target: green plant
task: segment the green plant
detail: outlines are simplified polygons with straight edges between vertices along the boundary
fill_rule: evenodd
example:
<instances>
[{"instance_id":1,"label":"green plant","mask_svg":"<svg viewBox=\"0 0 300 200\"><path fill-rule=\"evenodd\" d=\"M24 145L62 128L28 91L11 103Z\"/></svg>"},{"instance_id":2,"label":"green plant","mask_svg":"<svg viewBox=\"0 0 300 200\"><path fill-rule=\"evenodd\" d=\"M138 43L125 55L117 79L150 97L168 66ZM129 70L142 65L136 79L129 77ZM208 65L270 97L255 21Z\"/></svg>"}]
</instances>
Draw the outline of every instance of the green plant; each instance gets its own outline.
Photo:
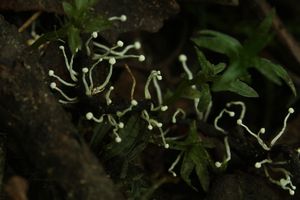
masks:
<instances>
[{"instance_id":1,"label":"green plant","mask_svg":"<svg viewBox=\"0 0 300 200\"><path fill-rule=\"evenodd\" d=\"M258 95L256 91L246 83L250 75L248 71L249 68L254 68L271 81L278 85L282 85L282 79L290 88L295 96L296 92L294 85L285 69L278 64L273 63L268 59L259 57L258 55L261 51L270 41L274 37L270 30L272 23L274 12L265 18L258 28L254 30L248 39L242 45L239 41L232 37L222 33L210 30L205 30L199 31L197 35L191 40L199 47L204 48L225 55L229 58L229 63L225 71L218 79L213 82L212 87L212 91L231 91L246 97L257 97Z\"/></svg>"},{"instance_id":2,"label":"green plant","mask_svg":"<svg viewBox=\"0 0 300 200\"><path fill-rule=\"evenodd\" d=\"M82 48L82 39L81 34L87 33L90 34L93 32L99 32L103 31L107 29L111 26L111 20L108 18L98 14L93 11L92 6L96 4L98 0L75 0L70 3L64 0L62 4L64 12L66 16L65 21L61 28L53 32L50 32L43 35L33 44L33 47L37 47L46 42L47 41L52 41L67 38L68 44L73 55L75 52Z\"/></svg>"},{"instance_id":3,"label":"green plant","mask_svg":"<svg viewBox=\"0 0 300 200\"><path fill-rule=\"evenodd\" d=\"M61 30L65 30L72 56L68 59L64 47L60 46L65 60L65 64L72 82L65 81L55 74L53 70L49 70L49 75L66 87L83 87L85 97L92 98L99 94L104 96L105 103L101 102L92 108L98 107L102 109L92 109L85 113L85 119L98 123L90 142L91 147L95 151L101 143L101 156L104 161L108 161L119 167L113 167L112 171L119 175L118 181L122 180L127 188L133 185L126 178L131 177L137 177L136 183L145 183L140 173L129 173L132 166L149 143L179 151L178 156L169 169L169 172L176 176L174 169L181 159L180 173L181 177L188 185L197 191L197 187L192 183L191 178L195 171L203 191L209 190L211 172L219 168L225 171L227 164L231 158L229 136L224 129L218 126L218 120L226 113L233 117L235 113L224 108L215 121L215 129L224 134L224 144L226 151L226 156L222 162L214 162L208 150L214 148L215 144L204 140L198 133L197 126L197 120L206 121L213 101L213 92L230 91L246 97L258 97L257 92L248 85L249 75L248 69L253 67L276 84L282 84L282 80L289 85L294 94L296 94L295 88L284 68L258 56L259 52L264 48L271 38L269 30L272 22L272 15L268 16L261 24L258 29L243 45L235 39L222 33L208 30L200 31L196 38L191 39L196 45L197 67L194 73L187 65L187 55L181 54L179 60L185 73L185 78L180 81L176 90L163 96L158 81L162 80L162 73L158 70L152 70L149 75L144 87L144 98L139 101L133 98L135 89L135 81L132 85L130 100L125 99L123 105L117 105L111 95L115 88L111 82L114 72L114 67L120 59L134 58L141 62L145 61L145 56L128 53L131 49L140 49L142 45L138 41L123 48L124 42L118 41L115 46L110 47L95 41L98 36L98 32L107 28L110 20L115 20L114 17L107 20L100 17L91 20L92 14L88 8L96 1L88 1L85 5L80 1L76 1L72 4L64 2L63 6L67 16L66 23ZM186 98L192 100L197 118L187 116L185 111L181 108L177 108L171 119L167 117L163 118L160 116L180 98ZM182 118L190 123L188 133L181 138L166 137L169 130L168 122L178 123L176 117L181 113ZM74 69L73 62L75 57L82 45L81 33L91 33L89 39L84 42L88 58L93 62L91 66L85 66L78 70ZM201 48L208 49L228 56L229 60L228 67L225 63L212 64L205 56ZM57 86L56 82L51 82L50 87L60 93L63 98L58 101L63 104L75 104L81 101L80 95L75 97L69 97ZM97 87L94 78L95 71L101 63L103 68L108 64L108 72L106 78ZM135 187L133 194L141 197L141 190L146 194L149 187L141 187L140 189ZM154 99L149 88L151 83L158 99ZM244 127L241 120L244 115L244 110L241 115L237 124ZM114 137L114 142L107 142L106 135ZM89 50L92 44L94 51ZM289 184L285 181L281 186ZM261 139L257 141L261 144Z\"/></svg>"},{"instance_id":4,"label":"green plant","mask_svg":"<svg viewBox=\"0 0 300 200\"><path fill-rule=\"evenodd\" d=\"M207 152L206 148L213 148L214 146L207 142L203 142L199 136L197 130L196 123L194 120L190 125L188 134L186 138L182 141L171 141L171 149L179 150L180 152L176 159L169 169L173 176L178 176L173 170L182 157L182 163L180 169L180 174L182 179L190 186L197 191L197 188L192 185L191 176L192 172L195 170L199 181L204 191L208 191L209 186L210 182L210 174L209 169L213 167L213 163L208 152Z\"/></svg>"}]
</instances>

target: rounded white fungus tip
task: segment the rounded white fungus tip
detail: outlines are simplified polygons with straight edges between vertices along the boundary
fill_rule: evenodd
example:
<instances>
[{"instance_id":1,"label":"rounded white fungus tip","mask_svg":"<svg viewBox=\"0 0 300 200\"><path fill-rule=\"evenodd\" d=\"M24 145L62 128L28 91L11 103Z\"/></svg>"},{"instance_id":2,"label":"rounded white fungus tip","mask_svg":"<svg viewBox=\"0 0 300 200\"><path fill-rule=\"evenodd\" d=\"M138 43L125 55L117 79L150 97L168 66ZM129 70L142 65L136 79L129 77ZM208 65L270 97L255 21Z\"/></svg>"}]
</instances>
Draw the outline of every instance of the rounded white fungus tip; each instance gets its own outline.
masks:
<instances>
[{"instance_id":1,"label":"rounded white fungus tip","mask_svg":"<svg viewBox=\"0 0 300 200\"><path fill-rule=\"evenodd\" d=\"M293 112L294 114L294 109L292 108L290 108L289 107L288 112L292 114Z\"/></svg>"},{"instance_id":2,"label":"rounded white fungus tip","mask_svg":"<svg viewBox=\"0 0 300 200\"><path fill-rule=\"evenodd\" d=\"M219 168L222 166L222 163L217 161L216 163L215 161L215 165L218 169Z\"/></svg>"},{"instance_id":3,"label":"rounded white fungus tip","mask_svg":"<svg viewBox=\"0 0 300 200\"><path fill-rule=\"evenodd\" d=\"M163 125L163 124L159 122L158 124L157 122L157 127L161 128Z\"/></svg>"},{"instance_id":4,"label":"rounded white fungus tip","mask_svg":"<svg viewBox=\"0 0 300 200\"><path fill-rule=\"evenodd\" d=\"M88 112L87 114L86 112L86 119L89 120L90 120L94 117L92 112Z\"/></svg>"},{"instance_id":5,"label":"rounded white fungus tip","mask_svg":"<svg viewBox=\"0 0 300 200\"><path fill-rule=\"evenodd\" d=\"M153 126L149 124L147 128L150 130L154 129L153 128Z\"/></svg>"},{"instance_id":6,"label":"rounded white fungus tip","mask_svg":"<svg viewBox=\"0 0 300 200\"><path fill-rule=\"evenodd\" d=\"M97 38L98 37L98 33L97 32L93 32L92 35L93 38Z\"/></svg>"},{"instance_id":7,"label":"rounded white fungus tip","mask_svg":"<svg viewBox=\"0 0 300 200\"><path fill-rule=\"evenodd\" d=\"M290 195L294 195L295 193L295 191L294 190L290 190L289 193Z\"/></svg>"},{"instance_id":8,"label":"rounded white fungus tip","mask_svg":"<svg viewBox=\"0 0 300 200\"><path fill-rule=\"evenodd\" d=\"M85 67L83 68L82 69L83 74L84 73L88 73L89 69Z\"/></svg>"},{"instance_id":9,"label":"rounded white fungus tip","mask_svg":"<svg viewBox=\"0 0 300 200\"><path fill-rule=\"evenodd\" d=\"M140 55L138 58L139 61L141 62L145 61L145 56L144 55Z\"/></svg>"},{"instance_id":10,"label":"rounded white fungus tip","mask_svg":"<svg viewBox=\"0 0 300 200\"><path fill-rule=\"evenodd\" d=\"M59 49L64 50L64 46L60 45L62 46L59 46Z\"/></svg>"},{"instance_id":11,"label":"rounded white fungus tip","mask_svg":"<svg viewBox=\"0 0 300 200\"><path fill-rule=\"evenodd\" d=\"M235 115L235 113L231 111L228 113L230 117L234 117Z\"/></svg>"},{"instance_id":12,"label":"rounded white fungus tip","mask_svg":"<svg viewBox=\"0 0 300 200\"><path fill-rule=\"evenodd\" d=\"M118 127L122 129L123 127L124 129L124 123L123 122L119 122Z\"/></svg>"},{"instance_id":13,"label":"rounded white fungus tip","mask_svg":"<svg viewBox=\"0 0 300 200\"><path fill-rule=\"evenodd\" d=\"M110 86L109 90L110 88L110 90L114 90L114 86Z\"/></svg>"},{"instance_id":14,"label":"rounded white fungus tip","mask_svg":"<svg viewBox=\"0 0 300 200\"><path fill-rule=\"evenodd\" d=\"M260 133L264 134L266 130L264 129L266 128L261 128L260 131Z\"/></svg>"},{"instance_id":15,"label":"rounded white fungus tip","mask_svg":"<svg viewBox=\"0 0 300 200\"><path fill-rule=\"evenodd\" d=\"M280 181L279 181L281 186L285 186L287 183L287 181L285 179L281 178Z\"/></svg>"},{"instance_id":16,"label":"rounded white fungus tip","mask_svg":"<svg viewBox=\"0 0 300 200\"><path fill-rule=\"evenodd\" d=\"M160 75L158 75L157 78L158 80L162 80L162 76Z\"/></svg>"},{"instance_id":17,"label":"rounded white fungus tip","mask_svg":"<svg viewBox=\"0 0 300 200\"><path fill-rule=\"evenodd\" d=\"M110 58L109 60L109 64L114 65L116 63L116 59L114 58Z\"/></svg>"},{"instance_id":18,"label":"rounded white fungus tip","mask_svg":"<svg viewBox=\"0 0 300 200\"><path fill-rule=\"evenodd\" d=\"M179 61L184 62L187 60L187 56L184 54L180 54L179 57Z\"/></svg>"},{"instance_id":19,"label":"rounded white fungus tip","mask_svg":"<svg viewBox=\"0 0 300 200\"><path fill-rule=\"evenodd\" d=\"M134 44L134 48L136 49L140 49L141 47L141 43L138 41L137 40Z\"/></svg>"},{"instance_id":20,"label":"rounded white fungus tip","mask_svg":"<svg viewBox=\"0 0 300 200\"><path fill-rule=\"evenodd\" d=\"M240 119L238 119L237 122L238 125L241 125L242 124L242 120Z\"/></svg>"},{"instance_id":21,"label":"rounded white fungus tip","mask_svg":"<svg viewBox=\"0 0 300 200\"><path fill-rule=\"evenodd\" d=\"M50 82L50 86L52 89L56 88L56 84L57 83L53 82L51 84Z\"/></svg>"},{"instance_id":22,"label":"rounded white fungus tip","mask_svg":"<svg viewBox=\"0 0 300 200\"><path fill-rule=\"evenodd\" d=\"M125 15L121 15L120 18L121 21L124 22L127 20L127 16Z\"/></svg>"},{"instance_id":23,"label":"rounded white fungus tip","mask_svg":"<svg viewBox=\"0 0 300 200\"><path fill-rule=\"evenodd\" d=\"M131 105L133 106L137 106L138 104L138 102L134 99L132 100L131 101Z\"/></svg>"},{"instance_id":24,"label":"rounded white fungus tip","mask_svg":"<svg viewBox=\"0 0 300 200\"><path fill-rule=\"evenodd\" d=\"M49 70L48 73L49 76L53 76L54 75L54 71L53 70Z\"/></svg>"},{"instance_id":25,"label":"rounded white fungus tip","mask_svg":"<svg viewBox=\"0 0 300 200\"><path fill-rule=\"evenodd\" d=\"M261 168L262 165L260 164L262 163L256 162L255 164L255 168Z\"/></svg>"},{"instance_id":26,"label":"rounded white fungus tip","mask_svg":"<svg viewBox=\"0 0 300 200\"><path fill-rule=\"evenodd\" d=\"M166 143L164 146L167 150L170 146L170 145Z\"/></svg>"},{"instance_id":27,"label":"rounded white fungus tip","mask_svg":"<svg viewBox=\"0 0 300 200\"><path fill-rule=\"evenodd\" d=\"M166 111L168 108L168 106L164 105L166 106L162 106L161 109L161 111Z\"/></svg>"},{"instance_id":28,"label":"rounded white fungus tip","mask_svg":"<svg viewBox=\"0 0 300 200\"><path fill-rule=\"evenodd\" d=\"M123 41L119 40L118 42L117 40L117 46L119 47L123 47L124 44Z\"/></svg>"},{"instance_id":29,"label":"rounded white fungus tip","mask_svg":"<svg viewBox=\"0 0 300 200\"><path fill-rule=\"evenodd\" d=\"M123 141L122 140L120 137L116 137L115 140L115 142L119 143Z\"/></svg>"}]
</instances>

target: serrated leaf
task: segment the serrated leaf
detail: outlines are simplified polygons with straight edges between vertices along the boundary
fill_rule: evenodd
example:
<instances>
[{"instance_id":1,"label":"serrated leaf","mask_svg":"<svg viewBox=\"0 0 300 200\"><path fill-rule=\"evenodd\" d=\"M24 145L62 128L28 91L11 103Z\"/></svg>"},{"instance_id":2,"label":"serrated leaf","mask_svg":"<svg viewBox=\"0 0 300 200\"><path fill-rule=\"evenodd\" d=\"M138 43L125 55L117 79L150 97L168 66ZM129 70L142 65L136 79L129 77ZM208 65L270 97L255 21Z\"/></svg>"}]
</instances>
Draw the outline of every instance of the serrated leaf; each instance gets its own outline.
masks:
<instances>
[{"instance_id":1,"label":"serrated leaf","mask_svg":"<svg viewBox=\"0 0 300 200\"><path fill-rule=\"evenodd\" d=\"M274 64L274 68L277 75L285 81L285 82L290 88L295 96L297 96L296 88L295 87L292 81L292 80L288 74L285 70L284 68L279 65Z\"/></svg>"},{"instance_id":2,"label":"serrated leaf","mask_svg":"<svg viewBox=\"0 0 300 200\"><path fill-rule=\"evenodd\" d=\"M214 75L216 75L223 71L226 67L226 64L224 63L220 63L214 66Z\"/></svg>"},{"instance_id":3,"label":"serrated leaf","mask_svg":"<svg viewBox=\"0 0 300 200\"><path fill-rule=\"evenodd\" d=\"M271 81L278 85L281 85L281 81L274 70L273 63L272 64L269 60L262 58L258 58L253 61L253 66L263 75Z\"/></svg>"},{"instance_id":4,"label":"serrated leaf","mask_svg":"<svg viewBox=\"0 0 300 200\"><path fill-rule=\"evenodd\" d=\"M279 85L281 85L281 81L280 78L285 81L285 82L290 88L294 95L296 96L296 90L294 85L286 70L281 66L277 64L271 62L271 61L264 58L259 58L255 60L254 64L256 69L260 72L270 80Z\"/></svg>"},{"instance_id":5,"label":"serrated leaf","mask_svg":"<svg viewBox=\"0 0 300 200\"><path fill-rule=\"evenodd\" d=\"M111 22L108 21L108 20L101 16L92 16L94 17L89 17L85 22L85 24L83 24L84 28L83 31L86 32L90 33L96 31L96 32L100 32L104 30L105 30L111 26Z\"/></svg>"},{"instance_id":6,"label":"serrated leaf","mask_svg":"<svg viewBox=\"0 0 300 200\"><path fill-rule=\"evenodd\" d=\"M73 6L73 5L69 3L64 1L65 2L62 2L63 9L65 13L68 17L72 17L76 16L76 10Z\"/></svg>"},{"instance_id":7,"label":"serrated leaf","mask_svg":"<svg viewBox=\"0 0 300 200\"><path fill-rule=\"evenodd\" d=\"M234 80L236 81L228 82L223 83L223 82L212 85L212 90L216 92L225 91L230 91L238 94L245 97L257 97L259 96L255 90L251 87L245 83L239 80Z\"/></svg>"},{"instance_id":8,"label":"serrated leaf","mask_svg":"<svg viewBox=\"0 0 300 200\"><path fill-rule=\"evenodd\" d=\"M127 156L134 146L140 131L140 123L139 117L134 115L135 116L130 117L124 128L119 130L119 134L122 139L122 143L117 143L113 141L109 144L107 145L105 154L104 159L107 160L117 156L121 156L122 157Z\"/></svg>"},{"instance_id":9,"label":"serrated leaf","mask_svg":"<svg viewBox=\"0 0 300 200\"><path fill-rule=\"evenodd\" d=\"M91 148L91 149L95 150L97 147L98 146L102 143L103 139L107 133L108 133L111 128L111 126L107 124L103 123L102 123L98 125L97 125L93 131L93 134L91 139L89 143L89 144Z\"/></svg>"},{"instance_id":10,"label":"serrated leaf","mask_svg":"<svg viewBox=\"0 0 300 200\"><path fill-rule=\"evenodd\" d=\"M99 0L87 0L89 1L88 5L91 6L95 5Z\"/></svg>"},{"instance_id":11,"label":"serrated leaf","mask_svg":"<svg viewBox=\"0 0 300 200\"><path fill-rule=\"evenodd\" d=\"M216 31L208 30L204 30L199 32L197 36L192 39L192 40L197 46L201 47L206 48L215 52L216 52L227 55L230 59L235 59L239 57L239 54L242 48L242 46L239 41L234 38L230 36Z\"/></svg>"},{"instance_id":12,"label":"serrated leaf","mask_svg":"<svg viewBox=\"0 0 300 200\"><path fill-rule=\"evenodd\" d=\"M80 11L86 10L89 6L89 1L87 0L74 0L75 2L76 9Z\"/></svg>"},{"instance_id":13,"label":"serrated leaf","mask_svg":"<svg viewBox=\"0 0 300 200\"><path fill-rule=\"evenodd\" d=\"M209 182L210 182L208 169L210 161L209 155L208 154L200 141L198 136L196 123L194 120L192 124L190 127L189 135L188 136L184 142L186 144L190 144L188 148L184 151L184 156L181 167L181 171L180 172L183 180L191 187L196 190L196 188L192 185L191 181L190 176L193 170L195 169L200 183L204 191L207 191L209 186Z\"/></svg>"},{"instance_id":14,"label":"serrated leaf","mask_svg":"<svg viewBox=\"0 0 300 200\"><path fill-rule=\"evenodd\" d=\"M253 32L250 36L244 43L244 49L247 53L251 55L255 55L259 53L272 39L273 38L273 34L270 32L273 20L274 14L275 16L275 11L273 10L260 24Z\"/></svg>"},{"instance_id":15,"label":"serrated leaf","mask_svg":"<svg viewBox=\"0 0 300 200\"><path fill-rule=\"evenodd\" d=\"M199 143L200 141L200 139L197 133L197 130L196 123L197 122L193 121L190 127L189 133L184 141L175 141L170 140L169 143L171 144L171 148L173 149L185 151L188 151L190 147Z\"/></svg>"},{"instance_id":16,"label":"serrated leaf","mask_svg":"<svg viewBox=\"0 0 300 200\"><path fill-rule=\"evenodd\" d=\"M181 167L180 174L183 180L192 188L197 191L197 189L192 185L191 181L190 176L195 166L194 162L191 160L188 154L185 154L183 158L182 164Z\"/></svg>"},{"instance_id":17,"label":"serrated leaf","mask_svg":"<svg viewBox=\"0 0 300 200\"><path fill-rule=\"evenodd\" d=\"M233 92L245 97L257 97L259 96L257 92L251 87L245 83L239 80L235 80L237 81L233 81L228 85L229 87L225 90Z\"/></svg>"},{"instance_id":18,"label":"serrated leaf","mask_svg":"<svg viewBox=\"0 0 300 200\"><path fill-rule=\"evenodd\" d=\"M201 52L198 48L196 48L195 47L196 51L198 62L199 63L203 73L208 76L212 75L213 71L214 71L213 66L206 58L202 51Z\"/></svg>"},{"instance_id":19,"label":"serrated leaf","mask_svg":"<svg viewBox=\"0 0 300 200\"><path fill-rule=\"evenodd\" d=\"M190 158L192 159L195 165L196 175L197 173L198 178L203 189L203 190L207 192L209 187L210 181L208 169L209 165L209 163L206 150L200 145L198 145L192 149L191 150L189 153Z\"/></svg>"},{"instance_id":20,"label":"serrated leaf","mask_svg":"<svg viewBox=\"0 0 300 200\"><path fill-rule=\"evenodd\" d=\"M51 32L50 32L44 34L40 37L39 38L32 46L33 48L37 48L41 45L47 42L48 41L54 41L60 38L62 38L66 37L67 31L68 33L69 24L66 24L66 25L58 30Z\"/></svg>"},{"instance_id":21,"label":"serrated leaf","mask_svg":"<svg viewBox=\"0 0 300 200\"><path fill-rule=\"evenodd\" d=\"M201 96L200 94L198 108L200 112L202 112L206 111L210 103L212 98L211 95L210 88L208 84L205 84L201 86L201 91L200 89Z\"/></svg>"},{"instance_id":22,"label":"serrated leaf","mask_svg":"<svg viewBox=\"0 0 300 200\"><path fill-rule=\"evenodd\" d=\"M68 30L68 41L69 47L73 55L74 54L78 51L77 50L81 49L82 42L81 40L79 28L78 30L76 27L72 26L70 26Z\"/></svg>"},{"instance_id":23,"label":"serrated leaf","mask_svg":"<svg viewBox=\"0 0 300 200\"><path fill-rule=\"evenodd\" d=\"M201 96L201 92L195 88L193 87L189 87L185 89L184 90L182 93L182 97L193 100L196 98L199 98Z\"/></svg>"},{"instance_id":24,"label":"serrated leaf","mask_svg":"<svg viewBox=\"0 0 300 200\"><path fill-rule=\"evenodd\" d=\"M199 143L200 141L199 134L198 136L196 123L197 122L193 121L190 127L190 130L188 136L185 141L186 143L194 145L195 144Z\"/></svg>"}]
</instances>

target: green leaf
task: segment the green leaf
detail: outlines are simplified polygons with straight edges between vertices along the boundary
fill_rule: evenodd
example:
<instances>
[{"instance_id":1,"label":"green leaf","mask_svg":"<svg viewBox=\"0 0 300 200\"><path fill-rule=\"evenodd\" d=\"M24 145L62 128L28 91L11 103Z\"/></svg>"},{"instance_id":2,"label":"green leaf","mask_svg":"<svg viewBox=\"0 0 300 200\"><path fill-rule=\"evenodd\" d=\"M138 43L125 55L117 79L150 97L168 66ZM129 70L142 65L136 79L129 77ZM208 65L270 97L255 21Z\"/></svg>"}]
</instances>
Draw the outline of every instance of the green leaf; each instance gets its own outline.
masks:
<instances>
[{"instance_id":1,"label":"green leaf","mask_svg":"<svg viewBox=\"0 0 300 200\"><path fill-rule=\"evenodd\" d=\"M192 185L191 181L190 176L195 166L194 162L191 160L188 154L185 154L183 158L183 159L180 172L182 179L192 188L197 191L197 189Z\"/></svg>"},{"instance_id":2,"label":"green leaf","mask_svg":"<svg viewBox=\"0 0 300 200\"><path fill-rule=\"evenodd\" d=\"M82 11L86 10L89 6L89 1L87 0L73 0L75 1L75 5L77 10Z\"/></svg>"},{"instance_id":3,"label":"green leaf","mask_svg":"<svg viewBox=\"0 0 300 200\"><path fill-rule=\"evenodd\" d=\"M108 20L101 16L95 16L88 18L88 20L84 22L86 23L84 24L83 25L83 31L89 33L96 31L96 32L100 32L104 30L105 30L111 26L111 22L108 21Z\"/></svg>"},{"instance_id":4,"label":"green leaf","mask_svg":"<svg viewBox=\"0 0 300 200\"><path fill-rule=\"evenodd\" d=\"M206 111L210 103L212 98L211 95L210 88L208 84L205 84L201 86L200 93L201 94L199 98L199 102L198 107L199 111L202 112Z\"/></svg>"},{"instance_id":5,"label":"green leaf","mask_svg":"<svg viewBox=\"0 0 300 200\"><path fill-rule=\"evenodd\" d=\"M281 66L277 64L271 62L271 61L264 58L257 58L254 63L254 67L261 73L265 76L270 80L275 83L279 85L281 85L281 82L280 78L285 81L285 82L290 88L294 95L296 96L296 90L294 85L286 70Z\"/></svg>"},{"instance_id":6,"label":"green leaf","mask_svg":"<svg viewBox=\"0 0 300 200\"><path fill-rule=\"evenodd\" d=\"M185 89L184 90L182 94L182 97L193 100L196 98L200 98L201 94L202 95L200 91L193 87L189 87Z\"/></svg>"},{"instance_id":7,"label":"green leaf","mask_svg":"<svg viewBox=\"0 0 300 200\"><path fill-rule=\"evenodd\" d=\"M200 140L197 130L196 121L194 121L191 123L190 130L188 136L185 141L188 144L195 145L200 142Z\"/></svg>"},{"instance_id":8,"label":"green leaf","mask_svg":"<svg viewBox=\"0 0 300 200\"><path fill-rule=\"evenodd\" d=\"M195 48L196 50L198 62L200 65L202 70L201 70L205 75L210 76L213 72L214 71L213 66L206 58L204 54L197 48Z\"/></svg>"},{"instance_id":9,"label":"green leaf","mask_svg":"<svg viewBox=\"0 0 300 200\"><path fill-rule=\"evenodd\" d=\"M209 187L210 180L209 175L208 168L210 164L210 160L209 155L205 149L200 141L198 136L196 123L194 120L192 124L190 127L189 135L188 136L184 142L186 144L190 144L190 146L184 151L184 155L183 162L182 162L180 174L181 174L183 180L191 187L196 190L196 188L192 185L191 181L190 176L193 170L194 169L195 169L200 183L204 191L207 191Z\"/></svg>"},{"instance_id":10,"label":"green leaf","mask_svg":"<svg viewBox=\"0 0 300 200\"><path fill-rule=\"evenodd\" d=\"M92 6L96 4L99 0L88 0L89 2L89 6Z\"/></svg>"},{"instance_id":11,"label":"green leaf","mask_svg":"<svg viewBox=\"0 0 300 200\"><path fill-rule=\"evenodd\" d=\"M213 84L212 87L212 91L216 92L225 91L230 91L238 94L245 97L257 97L259 96L255 90L245 83L239 80L234 80L236 81L226 82L216 82L216 84Z\"/></svg>"},{"instance_id":12,"label":"green leaf","mask_svg":"<svg viewBox=\"0 0 300 200\"><path fill-rule=\"evenodd\" d=\"M37 48L41 45L47 42L48 41L54 41L60 39L58 38L62 38L66 37L67 31L68 33L69 25L70 24L66 24L65 26L58 30L44 34L32 45L33 48Z\"/></svg>"},{"instance_id":13,"label":"green leaf","mask_svg":"<svg viewBox=\"0 0 300 200\"><path fill-rule=\"evenodd\" d=\"M124 128L119 130L119 134L122 139L122 143L117 143L113 141L109 144L106 146L106 150L104 158L104 160L108 160L117 156L123 157L127 157L130 152L132 152L133 147L136 146L137 139L140 132L140 125L141 123L138 116L134 115L129 118L129 119ZM142 135L146 135L148 134L144 134Z\"/></svg>"},{"instance_id":14,"label":"green leaf","mask_svg":"<svg viewBox=\"0 0 300 200\"><path fill-rule=\"evenodd\" d=\"M263 75L271 81L278 85L281 85L281 81L279 75L278 77L275 71L275 67L272 65L275 65L268 60L263 58L256 58L253 62L253 66Z\"/></svg>"},{"instance_id":15,"label":"green leaf","mask_svg":"<svg viewBox=\"0 0 300 200\"><path fill-rule=\"evenodd\" d=\"M98 125L97 125L95 129L93 130L93 134L89 144L91 148L91 149L96 150L102 142L104 137L109 131L111 128L111 126L107 124L103 123L102 123Z\"/></svg>"},{"instance_id":16,"label":"green leaf","mask_svg":"<svg viewBox=\"0 0 300 200\"><path fill-rule=\"evenodd\" d=\"M65 13L68 17L72 17L76 16L76 12L77 12L75 8L74 8L72 4L69 3L64 1L65 2L62 2L63 9Z\"/></svg>"},{"instance_id":17,"label":"green leaf","mask_svg":"<svg viewBox=\"0 0 300 200\"><path fill-rule=\"evenodd\" d=\"M209 187L210 182L209 171L208 173L209 163L206 150L201 146L203 145L197 145L196 147L192 148L190 152L189 151L189 156L193 161L195 164L196 173L200 182L201 186L202 186L203 190L207 192Z\"/></svg>"},{"instance_id":18,"label":"green leaf","mask_svg":"<svg viewBox=\"0 0 300 200\"><path fill-rule=\"evenodd\" d=\"M224 63L220 63L214 66L214 75L216 75L223 71L226 67L226 64Z\"/></svg>"},{"instance_id":19,"label":"green leaf","mask_svg":"<svg viewBox=\"0 0 300 200\"><path fill-rule=\"evenodd\" d=\"M201 47L206 48L215 52L216 52L227 55L230 59L235 59L239 57L239 54L242 48L242 46L239 41L234 38L230 36L216 31L208 30L204 30L199 32L197 36L192 39L192 40L197 46Z\"/></svg>"},{"instance_id":20,"label":"green leaf","mask_svg":"<svg viewBox=\"0 0 300 200\"><path fill-rule=\"evenodd\" d=\"M251 87L245 83L239 80L235 80L237 81L232 81L225 90L233 92L245 97L257 97L259 96L257 92Z\"/></svg>"},{"instance_id":21,"label":"green leaf","mask_svg":"<svg viewBox=\"0 0 300 200\"><path fill-rule=\"evenodd\" d=\"M275 16L275 11L273 10L260 24L253 32L250 36L245 42L244 44L244 48L247 53L251 55L256 55L272 40L273 36L274 35L270 32L273 20L274 14Z\"/></svg>"},{"instance_id":22,"label":"green leaf","mask_svg":"<svg viewBox=\"0 0 300 200\"><path fill-rule=\"evenodd\" d=\"M82 42L81 40L79 28L78 30L76 27L72 26L70 26L68 30L68 41L69 47L73 55L74 54L76 53L78 49L81 49Z\"/></svg>"}]
</instances>

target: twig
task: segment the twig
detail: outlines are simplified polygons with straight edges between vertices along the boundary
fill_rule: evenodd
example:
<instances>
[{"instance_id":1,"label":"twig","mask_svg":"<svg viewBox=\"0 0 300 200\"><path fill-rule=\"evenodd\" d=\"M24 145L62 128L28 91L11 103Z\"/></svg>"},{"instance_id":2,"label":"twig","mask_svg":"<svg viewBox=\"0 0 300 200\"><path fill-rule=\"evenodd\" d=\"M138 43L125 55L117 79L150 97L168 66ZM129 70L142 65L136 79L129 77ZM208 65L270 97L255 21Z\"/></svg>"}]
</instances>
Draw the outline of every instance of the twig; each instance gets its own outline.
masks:
<instances>
[{"instance_id":1,"label":"twig","mask_svg":"<svg viewBox=\"0 0 300 200\"><path fill-rule=\"evenodd\" d=\"M39 12L35 12L22 26L18 29L18 32L22 33L20 32L22 32L27 28L40 16L42 12L41 11L37 11Z\"/></svg>"},{"instance_id":2,"label":"twig","mask_svg":"<svg viewBox=\"0 0 300 200\"><path fill-rule=\"evenodd\" d=\"M288 31L282 22L278 15L275 14L273 21L273 27L279 39L288 49L300 65L300 48L299 44L296 40ZM256 3L261 11L264 15L268 15L271 11L272 9L270 5L264 0L255 0Z\"/></svg>"},{"instance_id":3,"label":"twig","mask_svg":"<svg viewBox=\"0 0 300 200\"><path fill-rule=\"evenodd\" d=\"M133 81L131 91L131 100L135 99L134 98L134 93L136 85L136 80L131 70L127 64L125 64L125 67Z\"/></svg>"}]
</instances>

